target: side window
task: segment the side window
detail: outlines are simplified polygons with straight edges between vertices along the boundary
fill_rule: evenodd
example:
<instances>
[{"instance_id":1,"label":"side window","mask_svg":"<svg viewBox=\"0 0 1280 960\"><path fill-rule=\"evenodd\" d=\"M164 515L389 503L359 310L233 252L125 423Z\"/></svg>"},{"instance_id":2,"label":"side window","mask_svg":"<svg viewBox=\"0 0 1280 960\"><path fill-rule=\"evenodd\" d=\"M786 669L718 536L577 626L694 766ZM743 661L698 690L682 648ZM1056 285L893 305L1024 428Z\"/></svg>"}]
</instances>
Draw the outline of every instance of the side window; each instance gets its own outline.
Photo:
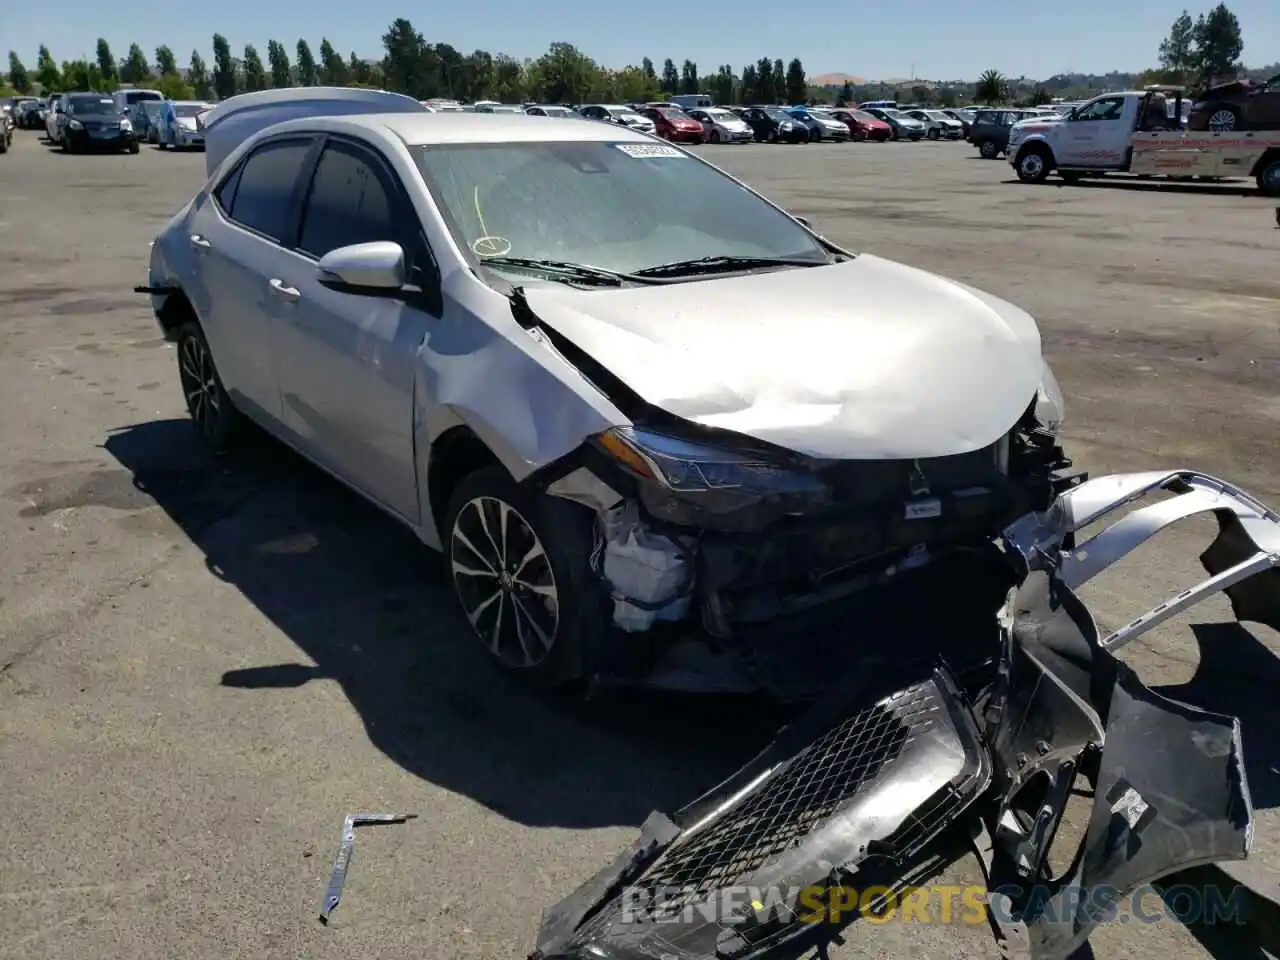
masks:
<instances>
[{"instance_id":1,"label":"side window","mask_svg":"<svg viewBox=\"0 0 1280 960\"><path fill-rule=\"evenodd\" d=\"M304 253L319 258L335 248L360 243L386 240L402 242L395 220L389 190L372 158L360 148L337 142L328 145L320 156L305 204L298 247Z\"/></svg>"},{"instance_id":2,"label":"side window","mask_svg":"<svg viewBox=\"0 0 1280 960\"><path fill-rule=\"evenodd\" d=\"M235 168L214 191L214 199L225 215L230 217L233 208L235 197L241 174L244 168L244 163L240 163ZM161 111L161 120L163 120L163 111Z\"/></svg>"},{"instance_id":3,"label":"side window","mask_svg":"<svg viewBox=\"0 0 1280 960\"><path fill-rule=\"evenodd\" d=\"M256 231L277 242L283 241L289 228L292 199L298 175L311 145L309 140L272 141L260 147L242 164L239 172L233 176L236 181L228 215L236 223Z\"/></svg>"}]
</instances>

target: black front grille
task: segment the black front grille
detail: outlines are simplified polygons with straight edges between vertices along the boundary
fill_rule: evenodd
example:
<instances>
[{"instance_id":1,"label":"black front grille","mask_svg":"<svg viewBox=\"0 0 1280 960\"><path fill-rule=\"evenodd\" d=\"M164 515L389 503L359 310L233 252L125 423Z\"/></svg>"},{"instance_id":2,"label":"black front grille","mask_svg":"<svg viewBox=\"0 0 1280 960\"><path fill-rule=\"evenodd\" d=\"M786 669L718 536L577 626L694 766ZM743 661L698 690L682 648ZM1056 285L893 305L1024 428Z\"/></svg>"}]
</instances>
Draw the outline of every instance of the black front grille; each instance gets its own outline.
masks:
<instances>
[{"instance_id":1,"label":"black front grille","mask_svg":"<svg viewBox=\"0 0 1280 960\"><path fill-rule=\"evenodd\" d=\"M694 902L713 891L738 882L773 859L793 849L893 762L912 738L933 724L929 686L920 684L856 714L804 749L782 770L714 823L677 840L641 880L642 887L665 891L664 907L675 909L687 902Z\"/></svg>"},{"instance_id":2,"label":"black front grille","mask_svg":"<svg viewBox=\"0 0 1280 960\"><path fill-rule=\"evenodd\" d=\"M1000 476L996 444L970 453L951 456L913 460L840 461L822 470L821 475L832 487L839 502L846 504L869 504L910 499L927 493L921 488L921 479L928 493L936 494L990 484Z\"/></svg>"}]
</instances>

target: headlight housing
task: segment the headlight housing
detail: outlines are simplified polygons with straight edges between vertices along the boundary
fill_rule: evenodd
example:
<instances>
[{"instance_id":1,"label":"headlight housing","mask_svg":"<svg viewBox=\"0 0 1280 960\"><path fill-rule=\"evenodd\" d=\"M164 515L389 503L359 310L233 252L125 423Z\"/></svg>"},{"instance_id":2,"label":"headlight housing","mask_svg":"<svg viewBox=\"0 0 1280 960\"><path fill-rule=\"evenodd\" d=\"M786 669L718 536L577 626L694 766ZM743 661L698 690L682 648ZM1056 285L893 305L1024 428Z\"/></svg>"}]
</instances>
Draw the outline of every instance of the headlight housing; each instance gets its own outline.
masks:
<instances>
[{"instance_id":1,"label":"headlight housing","mask_svg":"<svg viewBox=\"0 0 1280 960\"><path fill-rule=\"evenodd\" d=\"M70 119L68 123L68 128L74 130L78 130L83 129L83 124L79 121L74 119Z\"/></svg>"},{"instance_id":2,"label":"headlight housing","mask_svg":"<svg viewBox=\"0 0 1280 960\"><path fill-rule=\"evenodd\" d=\"M616 462L640 480L641 499L648 510L657 517L674 523L697 524L700 516L725 514L766 503L780 514L802 513L806 509L829 501L829 487L813 473L767 460L762 457L633 427L617 427L596 436L596 445Z\"/></svg>"},{"instance_id":3,"label":"headlight housing","mask_svg":"<svg viewBox=\"0 0 1280 960\"><path fill-rule=\"evenodd\" d=\"M1043 429L1055 435L1059 433L1065 418L1065 400L1060 387L1049 365L1046 361L1043 366L1042 380L1035 397L1034 415L1037 422Z\"/></svg>"},{"instance_id":4,"label":"headlight housing","mask_svg":"<svg viewBox=\"0 0 1280 960\"><path fill-rule=\"evenodd\" d=\"M120 129L123 131L131 131L133 128L131 121L126 118L120 121Z\"/></svg>"}]
</instances>

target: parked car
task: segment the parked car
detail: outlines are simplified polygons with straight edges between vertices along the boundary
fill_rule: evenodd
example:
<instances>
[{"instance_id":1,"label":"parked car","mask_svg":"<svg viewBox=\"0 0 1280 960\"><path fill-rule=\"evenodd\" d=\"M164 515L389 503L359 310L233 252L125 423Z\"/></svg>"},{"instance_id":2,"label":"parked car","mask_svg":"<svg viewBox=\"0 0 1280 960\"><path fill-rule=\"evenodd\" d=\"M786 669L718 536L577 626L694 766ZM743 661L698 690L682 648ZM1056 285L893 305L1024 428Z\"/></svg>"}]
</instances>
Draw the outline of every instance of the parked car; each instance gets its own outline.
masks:
<instances>
[{"instance_id":1,"label":"parked car","mask_svg":"<svg viewBox=\"0 0 1280 960\"><path fill-rule=\"evenodd\" d=\"M535 124L502 115L381 113L303 117L251 130L224 121L226 160L154 239L146 286L163 337L176 344L177 375L197 434L214 449L225 451L250 419L337 477L445 554L448 580L473 631L494 662L537 685L616 676L668 641L660 622L701 637L751 629L755 651L768 625L879 580L872 572L928 562L928 553L988 544L1016 517L1049 507L1056 495L1061 400L1032 317L1009 302L908 266L839 248L741 182L691 154L624 128L550 118Z\"/></svg>"},{"instance_id":2,"label":"parked car","mask_svg":"<svg viewBox=\"0 0 1280 960\"><path fill-rule=\"evenodd\" d=\"M820 111L805 107L793 106L785 110L795 120L805 125L809 132L809 142L818 142L823 140L846 141L850 139L850 131L846 124Z\"/></svg>"},{"instance_id":3,"label":"parked car","mask_svg":"<svg viewBox=\"0 0 1280 960\"><path fill-rule=\"evenodd\" d=\"M156 121L158 146L162 148L179 149L203 148L205 141L204 134L197 124L197 116L211 108L211 104L201 101L164 101L161 107Z\"/></svg>"},{"instance_id":4,"label":"parked car","mask_svg":"<svg viewBox=\"0 0 1280 960\"><path fill-rule=\"evenodd\" d=\"M752 128L754 139L758 142L808 143L810 139L810 131L808 125L792 117L780 107L759 105L754 105L744 109L742 116L744 121Z\"/></svg>"},{"instance_id":5,"label":"parked car","mask_svg":"<svg viewBox=\"0 0 1280 960\"><path fill-rule=\"evenodd\" d=\"M132 124L121 105L112 97L97 93L80 93L65 96L59 142L64 150L71 153L105 149L137 154L140 148L133 136Z\"/></svg>"},{"instance_id":6,"label":"parked car","mask_svg":"<svg viewBox=\"0 0 1280 960\"><path fill-rule=\"evenodd\" d=\"M830 112L834 118L844 122L849 129L852 139L860 141L877 141L882 142L893 138L892 128L885 122L864 111L853 108L836 108Z\"/></svg>"},{"instance_id":7,"label":"parked car","mask_svg":"<svg viewBox=\"0 0 1280 960\"><path fill-rule=\"evenodd\" d=\"M905 110L906 116L918 120L926 125L926 137L933 140L944 139L962 139L964 132L964 125L940 110L920 109Z\"/></svg>"},{"instance_id":8,"label":"parked car","mask_svg":"<svg viewBox=\"0 0 1280 960\"><path fill-rule=\"evenodd\" d=\"M704 143L705 135L703 125L691 117L680 108L665 107L647 107L642 114L655 123L655 131L658 136L672 141L699 144Z\"/></svg>"},{"instance_id":9,"label":"parked car","mask_svg":"<svg viewBox=\"0 0 1280 960\"><path fill-rule=\"evenodd\" d=\"M733 142L750 142L755 138L752 129L747 123L727 109L714 107L691 108L687 111L692 118L702 124L705 138L710 143Z\"/></svg>"},{"instance_id":10,"label":"parked car","mask_svg":"<svg viewBox=\"0 0 1280 960\"><path fill-rule=\"evenodd\" d=\"M8 104L4 104L0 109L0 153L7 153L12 144L16 122L12 114L12 107Z\"/></svg>"},{"instance_id":11,"label":"parked car","mask_svg":"<svg viewBox=\"0 0 1280 960\"><path fill-rule=\"evenodd\" d=\"M630 106L614 104L588 104L580 107L579 112L586 118L600 121L617 123L631 128L641 132L652 134L656 132L656 126L653 120L643 115Z\"/></svg>"},{"instance_id":12,"label":"parked car","mask_svg":"<svg viewBox=\"0 0 1280 960\"><path fill-rule=\"evenodd\" d=\"M38 130L43 128L45 105L44 101L34 98L22 100L15 111L15 120L19 129L30 130Z\"/></svg>"},{"instance_id":13,"label":"parked car","mask_svg":"<svg viewBox=\"0 0 1280 960\"><path fill-rule=\"evenodd\" d=\"M1194 103L1189 115L1188 128L1192 130L1280 130L1280 74L1264 82L1241 80L1209 88Z\"/></svg>"},{"instance_id":14,"label":"parked car","mask_svg":"<svg viewBox=\"0 0 1280 960\"><path fill-rule=\"evenodd\" d=\"M941 112L960 123L962 127L962 137L967 139L974 116L974 111L964 108L945 108Z\"/></svg>"},{"instance_id":15,"label":"parked car","mask_svg":"<svg viewBox=\"0 0 1280 960\"><path fill-rule=\"evenodd\" d=\"M915 141L923 138L926 134L927 127L920 121L910 117L898 109L889 107L865 107L866 112L888 124L893 132L893 139L898 140L904 139Z\"/></svg>"},{"instance_id":16,"label":"parked car","mask_svg":"<svg viewBox=\"0 0 1280 960\"><path fill-rule=\"evenodd\" d=\"M111 95L116 102L121 112L131 116L131 108L138 104L149 101L163 102L166 98L160 91L147 88L134 88L130 87L116 91Z\"/></svg>"},{"instance_id":17,"label":"parked car","mask_svg":"<svg viewBox=\"0 0 1280 960\"><path fill-rule=\"evenodd\" d=\"M1034 117L1030 112L1020 109L979 110L970 129L969 141L977 147L981 156L987 159L995 159L1005 152L1009 142L1010 131L1014 123Z\"/></svg>"},{"instance_id":18,"label":"parked car","mask_svg":"<svg viewBox=\"0 0 1280 960\"><path fill-rule=\"evenodd\" d=\"M130 117L135 129L135 137L150 144L159 145L159 120L165 101L161 100L143 100L134 104L130 109Z\"/></svg>"},{"instance_id":19,"label":"parked car","mask_svg":"<svg viewBox=\"0 0 1280 960\"><path fill-rule=\"evenodd\" d=\"M561 105L529 105L524 108L525 113L532 116L551 117L566 119L583 119L583 115L572 109Z\"/></svg>"}]
</instances>

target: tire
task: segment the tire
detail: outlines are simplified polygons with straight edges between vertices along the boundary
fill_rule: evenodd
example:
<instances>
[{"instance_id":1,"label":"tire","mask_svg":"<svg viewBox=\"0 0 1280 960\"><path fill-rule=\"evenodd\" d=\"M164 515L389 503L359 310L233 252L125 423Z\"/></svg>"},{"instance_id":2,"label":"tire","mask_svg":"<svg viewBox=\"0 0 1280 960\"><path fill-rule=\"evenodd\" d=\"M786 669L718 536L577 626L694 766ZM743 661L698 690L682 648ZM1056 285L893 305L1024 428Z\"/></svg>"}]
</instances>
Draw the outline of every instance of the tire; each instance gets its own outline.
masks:
<instances>
[{"instance_id":1,"label":"tire","mask_svg":"<svg viewBox=\"0 0 1280 960\"><path fill-rule=\"evenodd\" d=\"M822 136L819 131L811 131L809 137L810 142L821 142Z\"/></svg>"},{"instance_id":2,"label":"tire","mask_svg":"<svg viewBox=\"0 0 1280 960\"><path fill-rule=\"evenodd\" d=\"M1237 107L1227 104L1220 104L1205 111L1208 115L1206 125L1208 130L1218 132L1232 131L1240 128L1240 114Z\"/></svg>"},{"instance_id":3,"label":"tire","mask_svg":"<svg viewBox=\"0 0 1280 960\"><path fill-rule=\"evenodd\" d=\"M1019 153L1015 167L1018 179L1025 183L1042 183L1047 177L1052 167L1051 158L1044 148L1030 147Z\"/></svg>"},{"instance_id":4,"label":"tire","mask_svg":"<svg viewBox=\"0 0 1280 960\"><path fill-rule=\"evenodd\" d=\"M1280 197L1280 155L1274 154L1264 159L1256 175L1256 181L1258 189L1263 195L1271 197Z\"/></svg>"},{"instance_id":5,"label":"tire","mask_svg":"<svg viewBox=\"0 0 1280 960\"><path fill-rule=\"evenodd\" d=\"M232 449L245 432L246 423L242 415L234 406L224 387L216 367L211 349L198 323L191 320L178 329L176 350L181 388L193 426L204 445L214 454L223 454Z\"/></svg>"},{"instance_id":6,"label":"tire","mask_svg":"<svg viewBox=\"0 0 1280 960\"><path fill-rule=\"evenodd\" d=\"M721 138L720 134L718 130L713 130L710 136L710 142L714 144L718 144L721 142Z\"/></svg>"},{"instance_id":7,"label":"tire","mask_svg":"<svg viewBox=\"0 0 1280 960\"><path fill-rule=\"evenodd\" d=\"M595 654L608 634L608 597L589 567L595 532L593 516L581 506L522 488L499 465L475 472L462 480L451 495L442 527L442 544L452 590L471 628L499 668L538 688L554 688L585 679L594 673ZM507 511L505 540L498 534L499 513ZM500 567L505 562L505 575L491 576L486 571ZM511 570L523 561L519 578Z\"/></svg>"},{"instance_id":8,"label":"tire","mask_svg":"<svg viewBox=\"0 0 1280 960\"><path fill-rule=\"evenodd\" d=\"M1000 153L998 145L993 140L982 140L978 147L980 155L985 159L997 159Z\"/></svg>"},{"instance_id":9,"label":"tire","mask_svg":"<svg viewBox=\"0 0 1280 960\"><path fill-rule=\"evenodd\" d=\"M132 155L137 155L140 151L139 145L136 141L132 141L127 148L127 152Z\"/></svg>"},{"instance_id":10,"label":"tire","mask_svg":"<svg viewBox=\"0 0 1280 960\"><path fill-rule=\"evenodd\" d=\"M927 135L928 139L936 141L940 139L940 133L936 128L932 128L928 130Z\"/></svg>"}]
</instances>

